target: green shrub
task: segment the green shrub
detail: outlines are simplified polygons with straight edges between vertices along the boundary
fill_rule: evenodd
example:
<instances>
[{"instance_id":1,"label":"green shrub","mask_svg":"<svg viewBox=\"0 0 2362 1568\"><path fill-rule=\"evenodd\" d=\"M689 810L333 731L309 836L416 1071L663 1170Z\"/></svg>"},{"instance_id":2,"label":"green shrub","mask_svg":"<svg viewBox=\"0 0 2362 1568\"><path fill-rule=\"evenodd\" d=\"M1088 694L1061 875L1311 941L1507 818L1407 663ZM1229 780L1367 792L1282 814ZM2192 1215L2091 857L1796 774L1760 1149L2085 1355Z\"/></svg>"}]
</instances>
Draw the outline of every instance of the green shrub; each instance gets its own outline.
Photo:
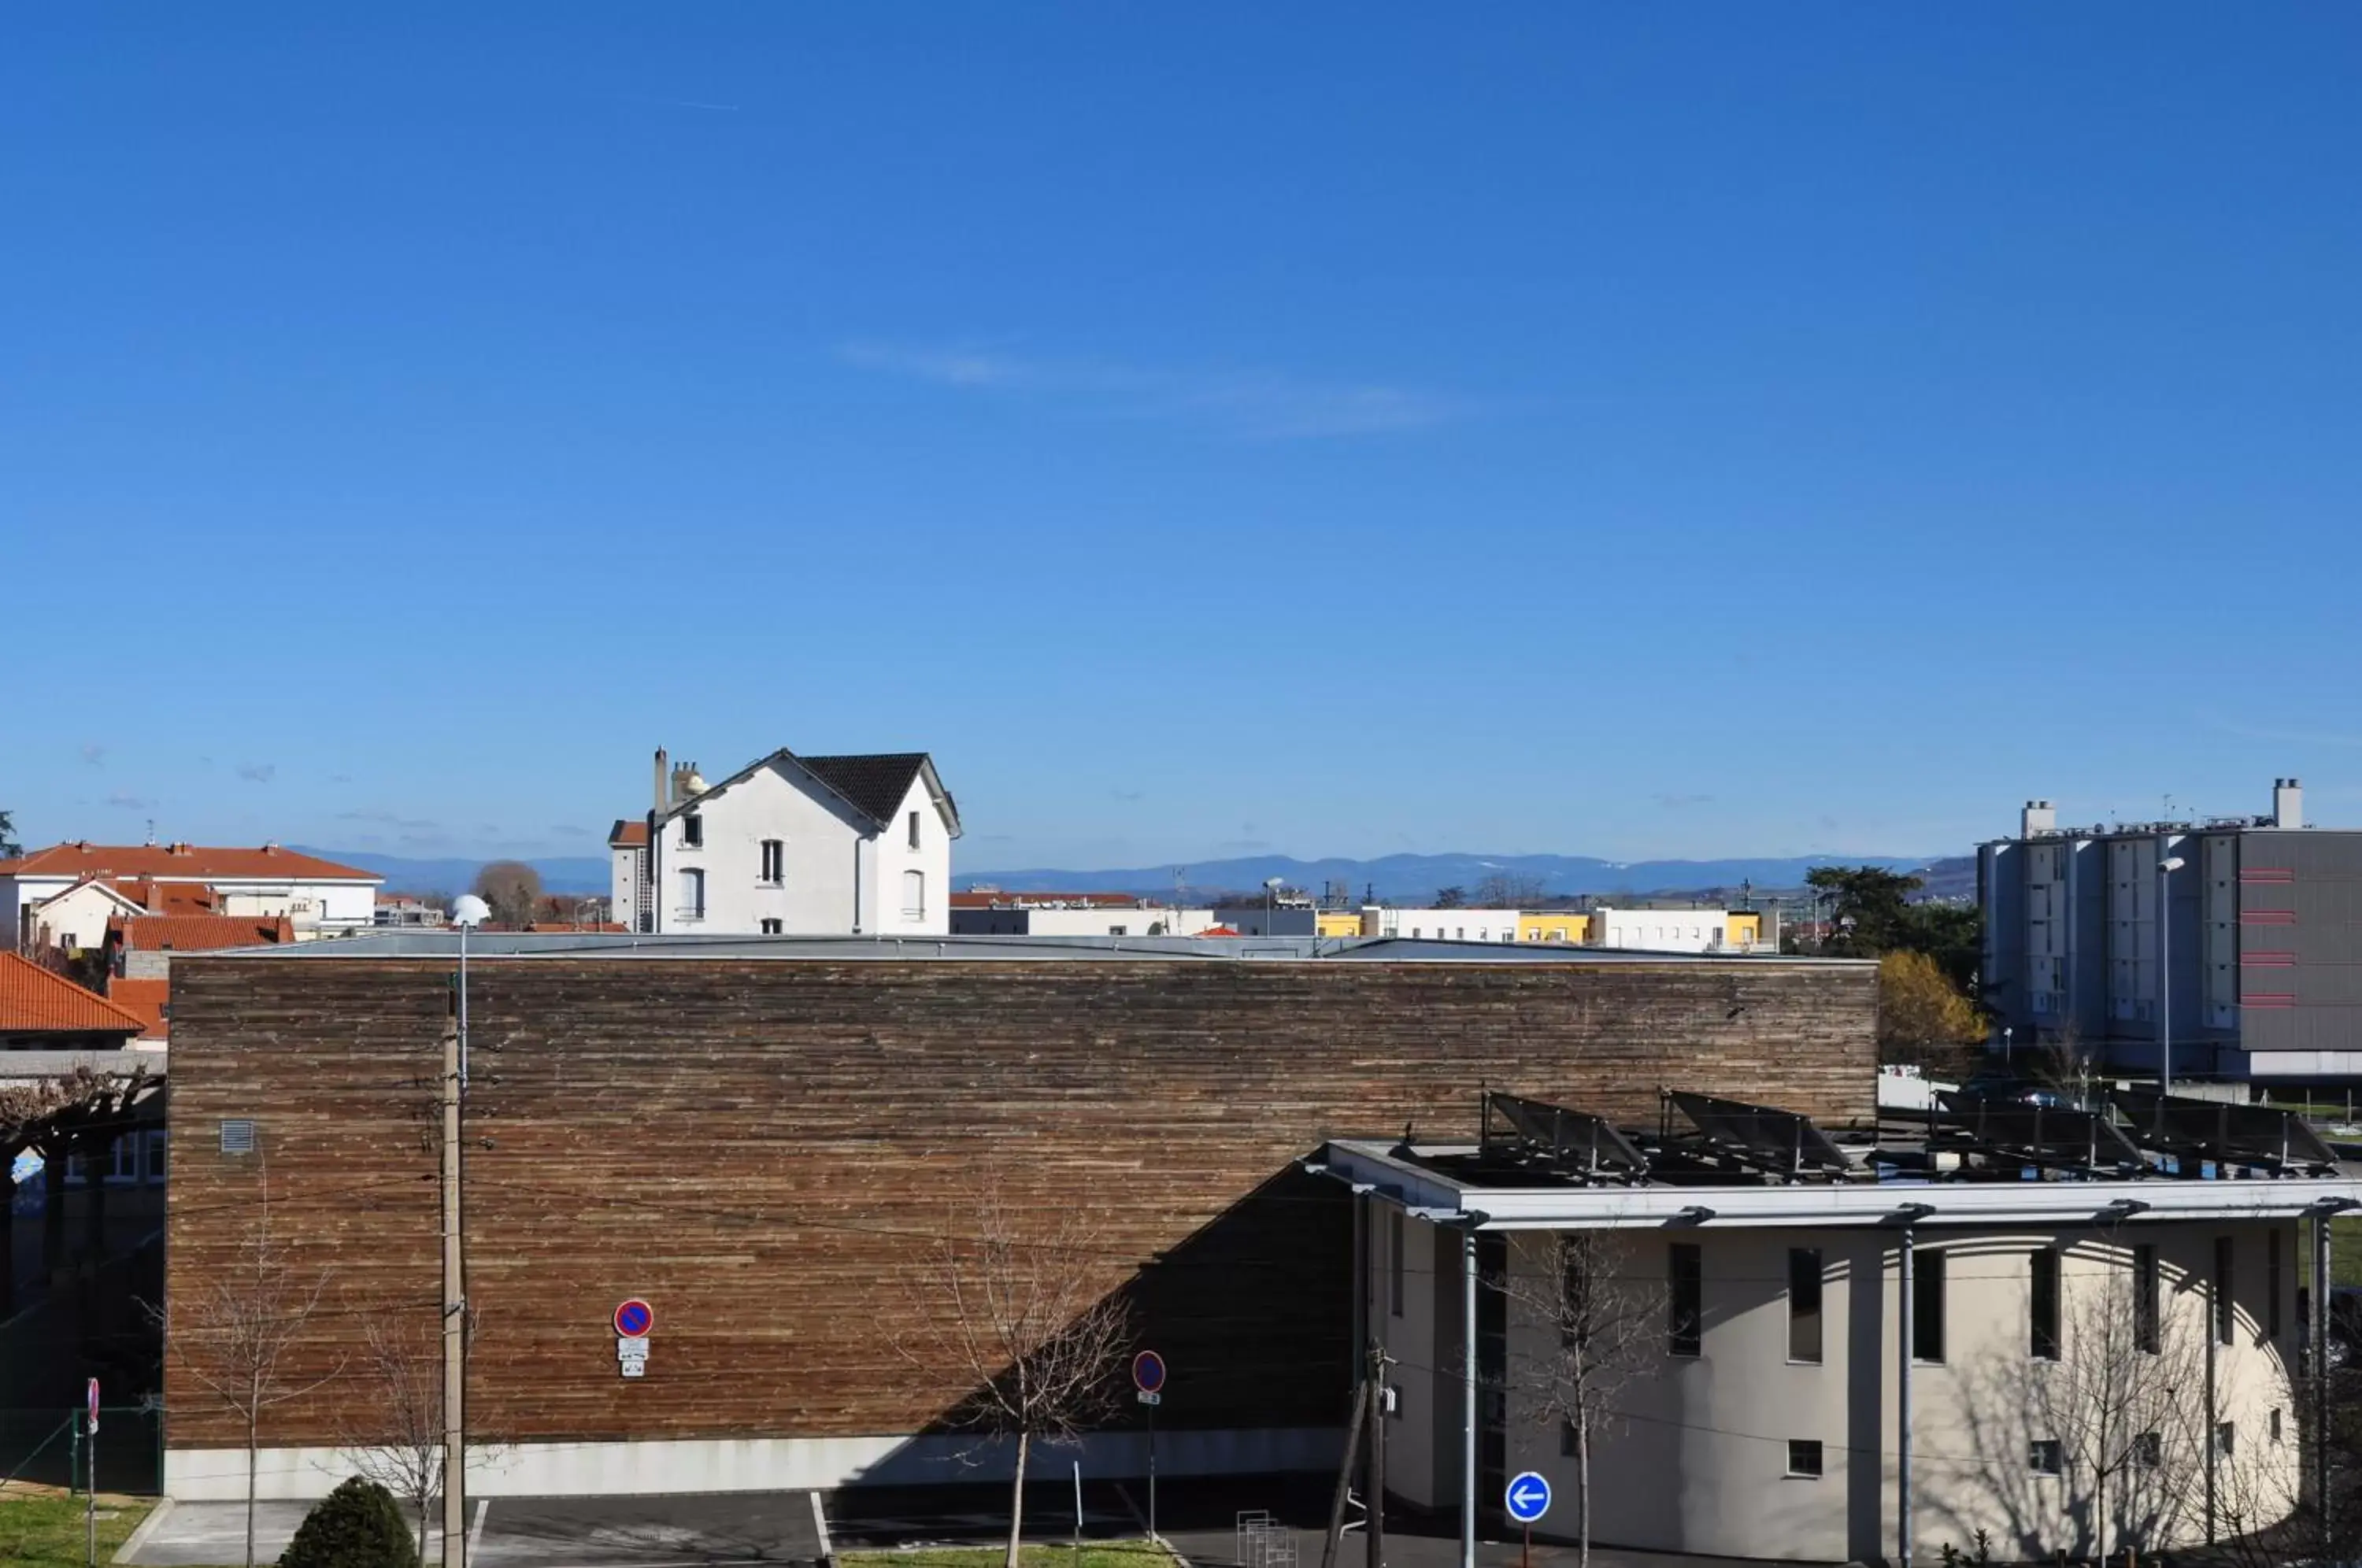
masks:
<instances>
[{"instance_id":1,"label":"green shrub","mask_svg":"<svg viewBox=\"0 0 2362 1568\"><path fill-rule=\"evenodd\" d=\"M383 1486L357 1476L345 1481L309 1512L279 1561L281 1568L419 1568L414 1539L392 1494Z\"/></svg>"}]
</instances>

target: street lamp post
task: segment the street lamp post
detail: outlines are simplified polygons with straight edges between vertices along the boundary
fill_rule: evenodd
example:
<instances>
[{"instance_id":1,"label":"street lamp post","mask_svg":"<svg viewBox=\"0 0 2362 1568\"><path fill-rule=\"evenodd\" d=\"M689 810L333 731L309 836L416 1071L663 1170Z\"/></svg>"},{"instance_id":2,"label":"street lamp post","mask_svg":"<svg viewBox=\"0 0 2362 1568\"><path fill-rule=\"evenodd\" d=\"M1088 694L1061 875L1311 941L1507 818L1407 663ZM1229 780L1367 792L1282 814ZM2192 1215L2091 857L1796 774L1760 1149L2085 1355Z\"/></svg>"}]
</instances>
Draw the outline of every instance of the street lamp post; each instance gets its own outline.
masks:
<instances>
[{"instance_id":1,"label":"street lamp post","mask_svg":"<svg viewBox=\"0 0 2362 1568\"><path fill-rule=\"evenodd\" d=\"M2169 874L2185 867L2185 858L2176 856L2163 858L2158 863L2160 937L2158 968L2158 1002L2161 1043L2160 1093L2169 1096L2171 1092L2172 1050L2170 1010Z\"/></svg>"},{"instance_id":2,"label":"street lamp post","mask_svg":"<svg viewBox=\"0 0 2362 1568\"><path fill-rule=\"evenodd\" d=\"M464 1094L468 1075L468 941L469 929L485 922L491 911L483 900L470 895L455 900L451 918L459 933L456 1028L447 1039L442 1099L443 1272L443 1404L444 1447L441 1476L444 1522L443 1568L464 1568L468 1550L465 1514L465 1364L467 1335L461 1190Z\"/></svg>"}]
</instances>

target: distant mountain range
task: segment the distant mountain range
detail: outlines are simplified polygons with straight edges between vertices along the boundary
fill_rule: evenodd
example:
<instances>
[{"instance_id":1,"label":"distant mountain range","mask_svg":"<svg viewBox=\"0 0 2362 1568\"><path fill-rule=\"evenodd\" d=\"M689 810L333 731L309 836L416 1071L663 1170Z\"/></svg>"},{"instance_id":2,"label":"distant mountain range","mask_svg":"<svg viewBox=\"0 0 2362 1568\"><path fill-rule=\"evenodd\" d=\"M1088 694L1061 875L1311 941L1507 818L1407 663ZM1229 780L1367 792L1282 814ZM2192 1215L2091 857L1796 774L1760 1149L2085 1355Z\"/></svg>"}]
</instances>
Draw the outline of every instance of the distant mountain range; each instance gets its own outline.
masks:
<instances>
[{"instance_id":1,"label":"distant mountain range","mask_svg":"<svg viewBox=\"0 0 2362 1568\"><path fill-rule=\"evenodd\" d=\"M1255 890L1275 876L1290 888L1319 893L1331 882L1344 883L1357 900L1366 893L1400 902L1429 900L1440 889L1456 887L1473 897L1485 878L1505 876L1539 885L1541 896L1631 895L1738 889L1743 882L1763 890L1798 887L1810 868L1827 864L1870 865L1911 871L1936 863L1934 857L1837 856L1772 858L1617 862L1591 857L1548 855L1493 856L1445 854L1390 856L1368 860L1332 858L1307 861L1283 856L1255 856L1193 864L1179 870L1188 896ZM963 873L953 879L963 891L981 885L1014 892L1109 890L1170 896L1175 891L1174 867L1097 870L1033 868Z\"/></svg>"},{"instance_id":2,"label":"distant mountain range","mask_svg":"<svg viewBox=\"0 0 2362 1568\"><path fill-rule=\"evenodd\" d=\"M296 851L382 875L388 891L455 894L468 891L486 860L461 858L412 858L292 845ZM607 894L612 885L611 863L605 857L579 856L527 860L541 875L546 891L562 894Z\"/></svg>"},{"instance_id":3,"label":"distant mountain range","mask_svg":"<svg viewBox=\"0 0 2362 1568\"><path fill-rule=\"evenodd\" d=\"M1181 868L1189 897L1253 892L1274 876L1291 888L1319 893L1332 881L1344 883L1357 900L1367 892L1399 902L1425 901L1442 888L1458 887L1473 898L1488 877L1504 876L1537 884L1542 896L1734 892L1744 883L1763 892L1799 887L1810 867L1827 864L1874 865L1924 874L1926 897L1974 898L1973 858L1846 856L1626 862L1553 855L1493 856L1446 854L1305 861L1285 856L1257 856L1198 863ZM1120 869L1035 868L957 874L954 885L964 891L983 885L1015 892L1115 891L1169 896L1175 891L1175 869L1170 866ZM463 858L413 858L294 845L299 851L381 874L390 890L454 894L468 889L486 860ZM605 894L611 887L611 865L604 857L575 856L530 860L552 894Z\"/></svg>"}]
</instances>

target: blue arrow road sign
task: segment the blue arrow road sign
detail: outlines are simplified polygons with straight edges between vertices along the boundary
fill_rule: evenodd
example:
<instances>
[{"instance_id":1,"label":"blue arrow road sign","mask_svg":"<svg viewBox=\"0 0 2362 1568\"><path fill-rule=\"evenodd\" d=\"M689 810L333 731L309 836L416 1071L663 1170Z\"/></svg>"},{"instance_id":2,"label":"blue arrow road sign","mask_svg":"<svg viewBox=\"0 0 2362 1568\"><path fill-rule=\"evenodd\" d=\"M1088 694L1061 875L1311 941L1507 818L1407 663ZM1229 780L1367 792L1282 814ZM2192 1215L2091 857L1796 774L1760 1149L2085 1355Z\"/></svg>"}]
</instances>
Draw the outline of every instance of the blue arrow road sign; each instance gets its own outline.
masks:
<instances>
[{"instance_id":1,"label":"blue arrow road sign","mask_svg":"<svg viewBox=\"0 0 2362 1568\"><path fill-rule=\"evenodd\" d=\"M1535 1472L1518 1474L1509 1484L1505 1494L1506 1511L1513 1521L1524 1525L1529 1525L1540 1520L1548 1511L1551 1499L1551 1489L1546 1480Z\"/></svg>"}]
</instances>

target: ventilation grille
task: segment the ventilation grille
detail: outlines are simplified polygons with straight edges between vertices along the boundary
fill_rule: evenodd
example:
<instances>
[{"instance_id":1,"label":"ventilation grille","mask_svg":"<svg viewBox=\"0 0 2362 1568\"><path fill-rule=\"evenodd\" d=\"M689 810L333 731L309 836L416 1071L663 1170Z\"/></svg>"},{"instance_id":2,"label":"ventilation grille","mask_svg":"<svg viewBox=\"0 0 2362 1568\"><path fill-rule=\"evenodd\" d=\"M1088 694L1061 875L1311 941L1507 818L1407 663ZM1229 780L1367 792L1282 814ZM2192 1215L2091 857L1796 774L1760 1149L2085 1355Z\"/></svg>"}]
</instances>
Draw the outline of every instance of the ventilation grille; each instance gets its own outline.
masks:
<instances>
[{"instance_id":1,"label":"ventilation grille","mask_svg":"<svg viewBox=\"0 0 2362 1568\"><path fill-rule=\"evenodd\" d=\"M251 1154L256 1149L256 1124L251 1119L229 1119L219 1122L219 1149L221 1154L227 1155Z\"/></svg>"}]
</instances>

